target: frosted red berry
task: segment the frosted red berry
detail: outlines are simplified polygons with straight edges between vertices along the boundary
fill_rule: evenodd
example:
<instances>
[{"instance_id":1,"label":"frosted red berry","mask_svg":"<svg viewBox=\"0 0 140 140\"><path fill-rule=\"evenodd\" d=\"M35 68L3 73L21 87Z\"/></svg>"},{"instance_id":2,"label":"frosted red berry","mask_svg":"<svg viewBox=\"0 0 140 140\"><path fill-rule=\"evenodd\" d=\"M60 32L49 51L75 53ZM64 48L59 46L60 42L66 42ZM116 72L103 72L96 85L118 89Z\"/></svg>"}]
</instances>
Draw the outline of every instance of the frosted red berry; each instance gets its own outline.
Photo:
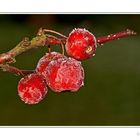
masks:
<instances>
[{"instance_id":1,"label":"frosted red berry","mask_svg":"<svg viewBox=\"0 0 140 140\"><path fill-rule=\"evenodd\" d=\"M45 78L46 76L46 68L48 65L52 60L56 60L60 58L64 58L67 56L64 56L64 55L57 52L50 52L52 53L47 53L39 60L36 68L36 72L44 76Z\"/></svg>"},{"instance_id":2,"label":"frosted red berry","mask_svg":"<svg viewBox=\"0 0 140 140\"><path fill-rule=\"evenodd\" d=\"M80 62L72 58L61 58L50 62L47 69L46 68L47 73L46 78L48 86L54 91L56 92L67 91L78 91L80 87L84 85L84 70Z\"/></svg>"},{"instance_id":3,"label":"frosted red berry","mask_svg":"<svg viewBox=\"0 0 140 140\"><path fill-rule=\"evenodd\" d=\"M47 93L48 89L46 85L46 82L42 76L35 73L31 74L30 74L24 77L19 81L18 86L18 93L22 101L23 101L28 104L36 104L40 102L45 96Z\"/></svg>"},{"instance_id":4,"label":"frosted red berry","mask_svg":"<svg viewBox=\"0 0 140 140\"><path fill-rule=\"evenodd\" d=\"M75 29L70 33L68 38L67 39L66 44L65 48L66 46L66 51L68 55L78 60L84 60L89 58L93 56L94 54L95 56L96 47L97 47L96 43L96 39L94 35L87 30L85 29L78 28L76 29Z\"/></svg>"}]
</instances>

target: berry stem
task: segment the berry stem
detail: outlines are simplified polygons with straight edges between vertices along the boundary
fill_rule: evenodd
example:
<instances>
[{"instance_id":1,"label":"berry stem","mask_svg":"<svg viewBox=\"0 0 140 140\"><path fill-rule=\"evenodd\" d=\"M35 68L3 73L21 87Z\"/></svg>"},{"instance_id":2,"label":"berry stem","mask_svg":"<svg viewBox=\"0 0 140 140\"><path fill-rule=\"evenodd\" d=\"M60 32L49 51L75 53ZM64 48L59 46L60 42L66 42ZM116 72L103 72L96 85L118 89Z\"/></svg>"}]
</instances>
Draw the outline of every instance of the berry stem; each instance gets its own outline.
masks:
<instances>
[{"instance_id":1,"label":"berry stem","mask_svg":"<svg viewBox=\"0 0 140 140\"><path fill-rule=\"evenodd\" d=\"M34 72L34 70L22 70L17 68L13 66L11 66L7 64L0 64L0 69L3 71L7 72L20 76L25 76L26 75Z\"/></svg>"},{"instance_id":2,"label":"berry stem","mask_svg":"<svg viewBox=\"0 0 140 140\"><path fill-rule=\"evenodd\" d=\"M54 36L46 34L47 37L46 44L55 45L60 45L62 43L66 43L66 39L59 39Z\"/></svg>"},{"instance_id":3,"label":"berry stem","mask_svg":"<svg viewBox=\"0 0 140 140\"><path fill-rule=\"evenodd\" d=\"M35 70L19 70L25 75L27 75L35 72Z\"/></svg>"},{"instance_id":4,"label":"berry stem","mask_svg":"<svg viewBox=\"0 0 140 140\"><path fill-rule=\"evenodd\" d=\"M61 42L61 47L63 56L65 53L64 44Z\"/></svg>"},{"instance_id":5,"label":"berry stem","mask_svg":"<svg viewBox=\"0 0 140 140\"><path fill-rule=\"evenodd\" d=\"M54 34L58 35L64 38L67 38L68 37L58 32L55 31L54 30L42 29L42 31L45 33L45 32L54 33ZM40 29L41 30L41 29Z\"/></svg>"},{"instance_id":6,"label":"berry stem","mask_svg":"<svg viewBox=\"0 0 140 140\"><path fill-rule=\"evenodd\" d=\"M97 42L100 46L101 45L109 41L122 38L125 37L133 35L137 35L135 34L137 33L131 30L127 29L128 30L120 32L113 34L112 34L105 36L99 37L97 38Z\"/></svg>"}]
</instances>

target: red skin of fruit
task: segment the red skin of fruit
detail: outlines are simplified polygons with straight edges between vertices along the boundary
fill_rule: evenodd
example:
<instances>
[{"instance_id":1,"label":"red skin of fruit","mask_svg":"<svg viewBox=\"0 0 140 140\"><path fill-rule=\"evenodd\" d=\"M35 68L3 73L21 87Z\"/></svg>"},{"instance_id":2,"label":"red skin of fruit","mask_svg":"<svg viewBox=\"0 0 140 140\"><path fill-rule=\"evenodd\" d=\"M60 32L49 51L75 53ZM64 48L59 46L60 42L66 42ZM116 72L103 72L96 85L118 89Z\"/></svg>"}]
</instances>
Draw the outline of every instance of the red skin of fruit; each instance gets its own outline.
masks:
<instances>
[{"instance_id":1,"label":"red skin of fruit","mask_svg":"<svg viewBox=\"0 0 140 140\"><path fill-rule=\"evenodd\" d=\"M47 93L48 89L46 84L46 80L44 80L44 78L42 76L35 73L31 73L33 74L30 74L24 77L19 81L18 86L18 93L22 101L23 101L28 104L36 104L40 102L45 96Z\"/></svg>"},{"instance_id":2,"label":"red skin of fruit","mask_svg":"<svg viewBox=\"0 0 140 140\"><path fill-rule=\"evenodd\" d=\"M70 56L78 60L84 60L89 58L95 55L95 52L97 47L96 43L96 39L94 35L87 30L86 29L82 29L78 28L79 29L75 29L70 33L68 38L67 39L66 44L65 48L66 46L66 51L68 54Z\"/></svg>"},{"instance_id":3,"label":"red skin of fruit","mask_svg":"<svg viewBox=\"0 0 140 140\"><path fill-rule=\"evenodd\" d=\"M61 58L50 62L47 69L46 68L47 73L46 78L48 86L55 92L68 91L74 91L72 92L78 91L80 87L84 85L84 70L80 62L74 59L69 57L70 58Z\"/></svg>"},{"instance_id":4,"label":"red skin of fruit","mask_svg":"<svg viewBox=\"0 0 140 140\"><path fill-rule=\"evenodd\" d=\"M50 52L52 53L47 53L39 60L36 68L36 72L44 76L45 78L46 76L46 68L48 65L52 60L56 60L60 58L64 58L67 56L64 56L64 55L57 52Z\"/></svg>"}]
</instances>

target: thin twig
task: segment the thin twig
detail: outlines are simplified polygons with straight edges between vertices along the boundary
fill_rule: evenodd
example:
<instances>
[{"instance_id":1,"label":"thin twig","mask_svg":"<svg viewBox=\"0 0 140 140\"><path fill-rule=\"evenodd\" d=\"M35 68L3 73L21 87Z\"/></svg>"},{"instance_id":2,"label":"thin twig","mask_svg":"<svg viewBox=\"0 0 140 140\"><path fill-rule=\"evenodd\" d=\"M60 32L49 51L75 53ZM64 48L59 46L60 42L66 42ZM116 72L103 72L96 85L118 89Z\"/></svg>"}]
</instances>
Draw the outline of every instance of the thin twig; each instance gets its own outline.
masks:
<instances>
[{"instance_id":1,"label":"thin twig","mask_svg":"<svg viewBox=\"0 0 140 140\"><path fill-rule=\"evenodd\" d=\"M34 70L22 70L13 66L11 66L7 64L0 64L0 69L5 72L7 72L20 76L25 76L26 75L34 72Z\"/></svg>"},{"instance_id":2,"label":"thin twig","mask_svg":"<svg viewBox=\"0 0 140 140\"><path fill-rule=\"evenodd\" d=\"M97 42L100 46L101 45L109 41L122 38L127 36L136 35L136 32L135 32L131 30L127 29L128 30L120 32L113 34L112 34L105 36L99 37L97 38Z\"/></svg>"},{"instance_id":3,"label":"thin twig","mask_svg":"<svg viewBox=\"0 0 140 140\"><path fill-rule=\"evenodd\" d=\"M47 32L56 34L62 37L66 38L68 37L58 32L51 30L46 29L42 29L44 33Z\"/></svg>"}]
</instances>

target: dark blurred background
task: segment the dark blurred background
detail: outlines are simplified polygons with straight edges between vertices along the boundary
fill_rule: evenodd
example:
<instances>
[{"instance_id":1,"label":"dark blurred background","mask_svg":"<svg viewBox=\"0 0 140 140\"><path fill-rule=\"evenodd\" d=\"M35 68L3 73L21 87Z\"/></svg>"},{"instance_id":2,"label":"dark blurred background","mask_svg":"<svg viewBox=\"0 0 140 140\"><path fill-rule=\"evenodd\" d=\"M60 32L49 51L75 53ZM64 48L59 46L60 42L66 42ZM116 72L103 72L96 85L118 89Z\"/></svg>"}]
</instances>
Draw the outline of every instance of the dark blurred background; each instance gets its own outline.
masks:
<instances>
[{"instance_id":1,"label":"dark blurred background","mask_svg":"<svg viewBox=\"0 0 140 140\"><path fill-rule=\"evenodd\" d=\"M40 27L55 30L66 35L70 33L72 29L77 27L86 28L96 36L102 36L124 30L128 28L135 30L138 34L135 36L125 38L106 43L103 47L98 47L95 58L83 61L83 66L85 70L85 86L81 88L78 92L73 93L69 92L64 92L61 94L56 94L49 89L48 95L46 97L43 101L36 105L28 105L21 101L17 93L17 85L20 78L14 75L0 71L0 125L11 125L15 126L22 125L32 126L36 125L43 126L76 126L74 125L83 126L120 126L124 125L128 126L133 125L140 125L140 38L139 34L140 30L140 15L99 15L90 14L76 15L77 14L69 15L62 15L58 14L54 15L49 14L45 15L17 15L0 15L0 53L5 52L12 48L26 36L30 37L30 39L35 36ZM38 60L44 55L48 48L43 47L41 48L35 49L16 57L17 62L13 65L20 68L27 69L35 69ZM60 47L53 46L51 50L60 51Z\"/></svg>"}]
</instances>

